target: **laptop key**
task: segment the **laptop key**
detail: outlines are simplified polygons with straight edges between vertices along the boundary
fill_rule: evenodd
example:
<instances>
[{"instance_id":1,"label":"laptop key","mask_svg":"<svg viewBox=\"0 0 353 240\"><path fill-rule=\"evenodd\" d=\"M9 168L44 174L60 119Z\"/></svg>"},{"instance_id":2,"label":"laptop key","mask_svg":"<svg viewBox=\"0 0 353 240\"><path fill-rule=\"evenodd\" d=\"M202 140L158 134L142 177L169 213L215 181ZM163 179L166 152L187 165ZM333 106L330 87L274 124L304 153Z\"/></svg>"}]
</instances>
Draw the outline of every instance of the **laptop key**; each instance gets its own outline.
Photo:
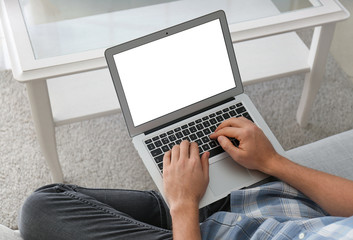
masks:
<instances>
[{"instance_id":1,"label":"laptop key","mask_svg":"<svg viewBox=\"0 0 353 240\"><path fill-rule=\"evenodd\" d=\"M146 140L145 139L145 144L148 144L152 142L152 140L150 139Z\"/></svg>"},{"instance_id":2,"label":"laptop key","mask_svg":"<svg viewBox=\"0 0 353 240\"><path fill-rule=\"evenodd\" d=\"M203 151L201 147L197 147L199 148L199 153L201 158L201 154L203 153Z\"/></svg>"},{"instance_id":3,"label":"laptop key","mask_svg":"<svg viewBox=\"0 0 353 240\"><path fill-rule=\"evenodd\" d=\"M211 132L214 132L215 131L217 127L215 126L211 126L210 128Z\"/></svg>"},{"instance_id":4,"label":"laptop key","mask_svg":"<svg viewBox=\"0 0 353 240\"><path fill-rule=\"evenodd\" d=\"M200 146L203 144L201 140L202 139L197 139L195 142Z\"/></svg>"},{"instance_id":5,"label":"laptop key","mask_svg":"<svg viewBox=\"0 0 353 240\"><path fill-rule=\"evenodd\" d=\"M217 147L217 145L216 141L212 140L209 142L210 147L213 148Z\"/></svg>"},{"instance_id":6,"label":"laptop key","mask_svg":"<svg viewBox=\"0 0 353 240\"><path fill-rule=\"evenodd\" d=\"M222 115L224 119L226 119L230 118L230 115L227 113L226 113Z\"/></svg>"},{"instance_id":7,"label":"laptop key","mask_svg":"<svg viewBox=\"0 0 353 240\"><path fill-rule=\"evenodd\" d=\"M162 154L162 150L159 148L156 149L152 151L151 152L152 156L155 157L161 154Z\"/></svg>"},{"instance_id":8,"label":"laptop key","mask_svg":"<svg viewBox=\"0 0 353 240\"><path fill-rule=\"evenodd\" d=\"M166 133L169 135L173 134L173 130L171 130Z\"/></svg>"},{"instance_id":9,"label":"laptop key","mask_svg":"<svg viewBox=\"0 0 353 240\"><path fill-rule=\"evenodd\" d=\"M210 150L210 148L208 144L204 144L202 147L203 150L206 151Z\"/></svg>"},{"instance_id":10,"label":"laptop key","mask_svg":"<svg viewBox=\"0 0 353 240\"><path fill-rule=\"evenodd\" d=\"M175 141L176 139L175 135L170 135L169 138L170 141Z\"/></svg>"},{"instance_id":11,"label":"laptop key","mask_svg":"<svg viewBox=\"0 0 353 240\"><path fill-rule=\"evenodd\" d=\"M216 118L218 122L223 122L223 120L224 120L222 116L217 116Z\"/></svg>"},{"instance_id":12,"label":"laptop key","mask_svg":"<svg viewBox=\"0 0 353 240\"><path fill-rule=\"evenodd\" d=\"M161 140L163 144L168 144L169 142L168 138L164 137L166 138L164 138Z\"/></svg>"},{"instance_id":13,"label":"laptop key","mask_svg":"<svg viewBox=\"0 0 353 240\"><path fill-rule=\"evenodd\" d=\"M168 146L169 145L166 145L162 146L162 151L165 152L169 151L170 150Z\"/></svg>"},{"instance_id":14,"label":"laptop key","mask_svg":"<svg viewBox=\"0 0 353 240\"><path fill-rule=\"evenodd\" d=\"M186 129L182 131L185 136L189 135L190 133L191 132L187 129Z\"/></svg>"},{"instance_id":15,"label":"laptop key","mask_svg":"<svg viewBox=\"0 0 353 240\"><path fill-rule=\"evenodd\" d=\"M210 122L206 121L203 123L204 128L205 127L209 127L210 126Z\"/></svg>"},{"instance_id":16,"label":"laptop key","mask_svg":"<svg viewBox=\"0 0 353 240\"><path fill-rule=\"evenodd\" d=\"M155 141L159 139L159 136L156 136L151 139L154 141Z\"/></svg>"},{"instance_id":17,"label":"laptop key","mask_svg":"<svg viewBox=\"0 0 353 240\"><path fill-rule=\"evenodd\" d=\"M184 135L183 136L182 132L178 132L174 135L179 139L182 138Z\"/></svg>"},{"instance_id":18,"label":"laptop key","mask_svg":"<svg viewBox=\"0 0 353 240\"><path fill-rule=\"evenodd\" d=\"M196 127L192 126L194 127L192 127L189 129L191 133L195 133L197 131Z\"/></svg>"},{"instance_id":19,"label":"laptop key","mask_svg":"<svg viewBox=\"0 0 353 240\"><path fill-rule=\"evenodd\" d=\"M211 118L213 119L210 119L210 123L213 125L217 123L217 120L215 118Z\"/></svg>"},{"instance_id":20,"label":"laptop key","mask_svg":"<svg viewBox=\"0 0 353 240\"><path fill-rule=\"evenodd\" d=\"M233 110L229 112L230 116L234 117L236 114L237 113Z\"/></svg>"},{"instance_id":21,"label":"laptop key","mask_svg":"<svg viewBox=\"0 0 353 240\"><path fill-rule=\"evenodd\" d=\"M196 135L200 138L202 138L204 136L203 132L199 131L201 132L197 132Z\"/></svg>"},{"instance_id":22,"label":"laptop key","mask_svg":"<svg viewBox=\"0 0 353 240\"><path fill-rule=\"evenodd\" d=\"M196 140L197 138L198 137L194 134L192 134L189 136L192 141Z\"/></svg>"},{"instance_id":23,"label":"laptop key","mask_svg":"<svg viewBox=\"0 0 353 240\"><path fill-rule=\"evenodd\" d=\"M246 112L246 109L243 107L239 107L241 108L236 109L236 111L239 115L240 114L244 112Z\"/></svg>"},{"instance_id":24,"label":"laptop key","mask_svg":"<svg viewBox=\"0 0 353 240\"><path fill-rule=\"evenodd\" d=\"M174 145L177 145L173 142L169 144L168 145L170 149L172 149Z\"/></svg>"},{"instance_id":25,"label":"laptop key","mask_svg":"<svg viewBox=\"0 0 353 240\"><path fill-rule=\"evenodd\" d=\"M155 142L154 143L156 147L159 147L163 145L161 141L159 140Z\"/></svg>"},{"instance_id":26,"label":"laptop key","mask_svg":"<svg viewBox=\"0 0 353 240\"><path fill-rule=\"evenodd\" d=\"M159 163L163 161L163 159L164 155L160 155L154 158L156 163Z\"/></svg>"},{"instance_id":27,"label":"laptop key","mask_svg":"<svg viewBox=\"0 0 353 240\"><path fill-rule=\"evenodd\" d=\"M196 124L196 128L199 130L203 129L204 128L202 124L198 124L197 126Z\"/></svg>"},{"instance_id":28,"label":"laptop key","mask_svg":"<svg viewBox=\"0 0 353 240\"><path fill-rule=\"evenodd\" d=\"M206 136L202 138L203 143L206 143L210 141L209 137Z\"/></svg>"},{"instance_id":29,"label":"laptop key","mask_svg":"<svg viewBox=\"0 0 353 240\"><path fill-rule=\"evenodd\" d=\"M208 129L204 129L203 131L205 135L207 135L211 134L211 131L207 128Z\"/></svg>"},{"instance_id":30,"label":"laptop key","mask_svg":"<svg viewBox=\"0 0 353 240\"><path fill-rule=\"evenodd\" d=\"M147 146L149 150L153 150L155 147L153 143L152 143L148 145Z\"/></svg>"},{"instance_id":31,"label":"laptop key","mask_svg":"<svg viewBox=\"0 0 353 240\"><path fill-rule=\"evenodd\" d=\"M213 149L209 150L210 154L210 157L212 157L221 153L224 152L223 148L219 146L220 147L217 147Z\"/></svg>"},{"instance_id":32,"label":"laptop key","mask_svg":"<svg viewBox=\"0 0 353 240\"><path fill-rule=\"evenodd\" d=\"M163 162L162 162L158 164L159 169L162 170L163 170Z\"/></svg>"},{"instance_id":33,"label":"laptop key","mask_svg":"<svg viewBox=\"0 0 353 240\"><path fill-rule=\"evenodd\" d=\"M252 118L251 117L248 112L245 112L243 115L244 117L253 122L254 122Z\"/></svg>"},{"instance_id":34,"label":"laptop key","mask_svg":"<svg viewBox=\"0 0 353 240\"><path fill-rule=\"evenodd\" d=\"M188 125L184 124L186 125L182 125L181 128L184 129L188 128Z\"/></svg>"},{"instance_id":35,"label":"laptop key","mask_svg":"<svg viewBox=\"0 0 353 240\"><path fill-rule=\"evenodd\" d=\"M180 129L182 128L178 127L173 130L176 132L178 132L182 130Z\"/></svg>"}]
</instances>

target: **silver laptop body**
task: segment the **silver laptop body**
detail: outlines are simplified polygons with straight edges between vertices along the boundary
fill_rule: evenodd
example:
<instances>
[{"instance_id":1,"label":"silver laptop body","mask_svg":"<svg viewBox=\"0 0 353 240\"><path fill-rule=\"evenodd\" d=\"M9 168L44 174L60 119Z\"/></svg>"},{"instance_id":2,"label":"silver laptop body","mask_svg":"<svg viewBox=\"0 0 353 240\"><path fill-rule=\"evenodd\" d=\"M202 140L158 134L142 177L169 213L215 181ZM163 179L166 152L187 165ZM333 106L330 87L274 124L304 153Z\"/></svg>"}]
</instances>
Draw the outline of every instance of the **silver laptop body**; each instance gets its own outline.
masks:
<instances>
[{"instance_id":1,"label":"silver laptop body","mask_svg":"<svg viewBox=\"0 0 353 240\"><path fill-rule=\"evenodd\" d=\"M252 185L266 178L265 174L243 168L232 160L227 153L220 151L220 147L216 141L211 141L208 136L220 122L228 118L243 116L249 118L262 129L278 153L285 154L283 149L247 95L243 93L243 88L224 11L218 11L201 17L110 48L104 52L130 136L135 147L158 188L164 197L162 160L164 153L174 145L185 139L198 142L200 151L208 151L212 152L210 160L210 182L206 192L200 203L200 208L227 196L231 191Z\"/></svg>"}]
</instances>

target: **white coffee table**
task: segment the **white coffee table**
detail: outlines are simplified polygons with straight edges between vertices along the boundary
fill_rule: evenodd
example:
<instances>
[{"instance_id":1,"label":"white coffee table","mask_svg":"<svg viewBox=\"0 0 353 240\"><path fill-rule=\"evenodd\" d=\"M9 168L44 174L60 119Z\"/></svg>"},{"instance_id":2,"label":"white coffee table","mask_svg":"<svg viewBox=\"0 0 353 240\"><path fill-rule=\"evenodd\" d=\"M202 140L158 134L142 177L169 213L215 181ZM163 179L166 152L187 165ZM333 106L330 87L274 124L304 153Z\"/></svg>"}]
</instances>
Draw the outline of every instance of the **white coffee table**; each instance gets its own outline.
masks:
<instances>
[{"instance_id":1,"label":"white coffee table","mask_svg":"<svg viewBox=\"0 0 353 240\"><path fill-rule=\"evenodd\" d=\"M1 0L1 15L14 77L18 82L26 83L33 117L40 146L52 174L53 182L63 182L63 175L57 153L55 134L55 126L115 113L120 109L103 54L106 48L123 42L213 11L222 9L226 12L244 85L298 73L306 73L305 83L297 114L297 121L303 127L308 121L313 102L324 74L326 60L336 23L349 17L347 10L337 0L163 0L118 1L110 0L95 1L91 0L74 1L64 0L59 1L47 0ZM304 44L294 31L311 27L315 28L310 50Z\"/></svg>"}]
</instances>

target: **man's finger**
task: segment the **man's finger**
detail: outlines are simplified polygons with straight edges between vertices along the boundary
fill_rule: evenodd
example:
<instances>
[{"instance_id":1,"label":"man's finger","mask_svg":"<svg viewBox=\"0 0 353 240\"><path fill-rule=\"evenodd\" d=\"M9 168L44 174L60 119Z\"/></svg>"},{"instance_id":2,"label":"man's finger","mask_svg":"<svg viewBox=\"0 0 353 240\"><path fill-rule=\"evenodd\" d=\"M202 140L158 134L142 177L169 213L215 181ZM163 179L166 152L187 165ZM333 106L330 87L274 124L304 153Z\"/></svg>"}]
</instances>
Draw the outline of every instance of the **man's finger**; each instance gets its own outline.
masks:
<instances>
[{"instance_id":1,"label":"man's finger","mask_svg":"<svg viewBox=\"0 0 353 240\"><path fill-rule=\"evenodd\" d=\"M189 147L190 149L190 145L189 141L185 140L181 142L180 147L180 158L178 159L188 159L189 157L190 151Z\"/></svg>"},{"instance_id":2,"label":"man's finger","mask_svg":"<svg viewBox=\"0 0 353 240\"><path fill-rule=\"evenodd\" d=\"M172 150L170 150L164 154L163 159L163 168L164 170L168 168L170 165ZM166 171L163 171L163 178L164 176L164 175Z\"/></svg>"},{"instance_id":3,"label":"man's finger","mask_svg":"<svg viewBox=\"0 0 353 240\"><path fill-rule=\"evenodd\" d=\"M195 142L191 142L190 147L190 157L194 156L198 157L199 155L199 151L198 144Z\"/></svg>"},{"instance_id":4,"label":"man's finger","mask_svg":"<svg viewBox=\"0 0 353 240\"><path fill-rule=\"evenodd\" d=\"M245 125L250 123L252 122L243 117L236 118L234 117L229 119L228 119L224 121L219 125L215 131L216 132L221 129L225 127L229 127L240 128L244 127Z\"/></svg>"},{"instance_id":5,"label":"man's finger","mask_svg":"<svg viewBox=\"0 0 353 240\"><path fill-rule=\"evenodd\" d=\"M171 162L174 163L172 162L177 162L179 158L180 154L180 146L178 145L174 145L171 151Z\"/></svg>"},{"instance_id":6,"label":"man's finger","mask_svg":"<svg viewBox=\"0 0 353 240\"><path fill-rule=\"evenodd\" d=\"M167 151L164 155L163 160L163 169L165 169L170 165L171 161L171 150Z\"/></svg>"},{"instance_id":7,"label":"man's finger","mask_svg":"<svg viewBox=\"0 0 353 240\"><path fill-rule=\"evenodd\" d=\"M208 180L209 178L209 159L210 153L208 152L204 152L206 153L203 153L201 157L201 162L203 171L205 178L206 176Z\"/></svg>"},{"instance_id":8,"label":"man's finger","mask_svg":"<svg viewBox=\"0 0 353 240\"><path fill-rule=\"evenodd\" d=\"M230 140L227 137L223 136L219 136L217 139L222 148L232 157L232 159L236 160L238 157L240 149L234 146Z\"/></svg>"},{"instance_id":9,"label":"man's finger","mask_svg":"<svg viewBox=\"0 0 353 240\"><path fill-rule=\"evenodd\" d=\"M225 127L213 133L210 136L211 139L216 139L220 136L224 136L232 138L236 138L237 139L241 138L241 137L243 130L242 128L230 127Z\"/></svg>"}]
</instances>

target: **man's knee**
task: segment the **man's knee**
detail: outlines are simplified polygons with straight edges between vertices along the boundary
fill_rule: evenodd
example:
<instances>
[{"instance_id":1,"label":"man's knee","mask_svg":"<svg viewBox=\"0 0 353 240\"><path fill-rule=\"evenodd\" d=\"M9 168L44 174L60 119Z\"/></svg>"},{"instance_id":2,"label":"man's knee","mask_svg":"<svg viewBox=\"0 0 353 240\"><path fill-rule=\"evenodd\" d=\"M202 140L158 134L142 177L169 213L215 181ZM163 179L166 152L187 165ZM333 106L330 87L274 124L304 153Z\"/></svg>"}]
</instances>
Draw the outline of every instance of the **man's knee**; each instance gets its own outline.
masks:
<instances>
[{"instance_id":1,"label":"man's knee","mask_svg":"<svg viewBox=\"0 0 353 240\"><path fill-rule=\"evenodd\" d=\"M60 184L51 184L38 189L34 192L27 198L22 206L19 217L19 227L21 234L25 240L36 239L45 239L46 235L46 226L51 223L54 219L55 215L53 216L54 211L56 210L55 205L55 201L60 200L60 195L63 190L64 185Z\"/></svg>"}]
</instances>

